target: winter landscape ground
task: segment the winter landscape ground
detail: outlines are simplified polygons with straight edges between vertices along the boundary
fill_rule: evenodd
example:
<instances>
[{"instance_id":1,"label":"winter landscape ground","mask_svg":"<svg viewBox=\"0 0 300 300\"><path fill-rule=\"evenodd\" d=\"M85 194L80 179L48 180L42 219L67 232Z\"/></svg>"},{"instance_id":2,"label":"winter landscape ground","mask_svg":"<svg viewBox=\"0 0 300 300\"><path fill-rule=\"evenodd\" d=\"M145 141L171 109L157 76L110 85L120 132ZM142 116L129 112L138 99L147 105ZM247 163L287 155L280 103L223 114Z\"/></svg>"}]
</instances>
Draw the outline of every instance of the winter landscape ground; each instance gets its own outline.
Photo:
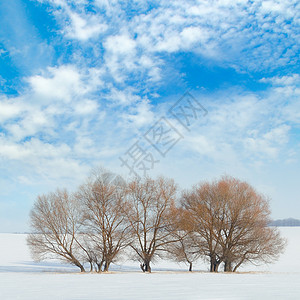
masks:
<instances>
[{"instance_id":1,"label":"winter landscape ground","mask_svg":"<svg viewBox=\"0 0 300 300\"><path fill-rule=\"evenodd\" d=\"M130 300L137 299L300 299L300 227L279 228L283 235L289 241L286 250L277 263L266 266L257 266L249 265L241 268L239 273L229 274L220 273L214 274L207 272L207 265L200 263L195 266L195 271L191 273L186 271L187 267L173 262L156 262L153 266L153 271L150 275L141 273L137 263L130 261L124 261L119 265L114 265L108 274L80 274L76 268L53 261L48 261L39 263L33 262L26 244L26 234L0 234L0 300L31 299L126 299Z\"/></svg>"}]
</instances>

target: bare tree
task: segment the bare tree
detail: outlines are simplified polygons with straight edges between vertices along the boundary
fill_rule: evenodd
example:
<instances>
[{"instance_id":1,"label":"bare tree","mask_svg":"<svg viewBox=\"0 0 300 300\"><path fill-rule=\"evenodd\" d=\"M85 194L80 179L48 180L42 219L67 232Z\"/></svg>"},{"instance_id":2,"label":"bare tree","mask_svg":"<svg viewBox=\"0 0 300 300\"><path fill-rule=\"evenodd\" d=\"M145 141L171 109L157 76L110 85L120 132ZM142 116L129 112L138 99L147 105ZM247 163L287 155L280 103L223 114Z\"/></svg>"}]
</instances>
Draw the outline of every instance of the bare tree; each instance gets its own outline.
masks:
<instances>
[{"instance_id":1,"label":"bare tree","mask_svg":"<svg viewBox=\"0 0 300 300\"><path fill-rule=\"evenodd\" d=\"M202 255L197 245L197 237L191 228L190 223L188 219L189 215L184 209L175 207L172 211L172 217L175 230L173 230L171 234L174 241L167 246L168 253L168 257L173 260L177 262L183 262L189 264L189 271L191 272L193 267L193 263Z\"/></svg>"},{"instance_id":2,"label":"bare tree","mask_svg":"<svg viewBox=\"0 0 300 300\"><path fill-rule=\"evenodd\" d=\"M145 272L151 272L150 262L162 254L166 250L166 246L174 241L172 236L172 232L174 229L171 210L173 206L177 188L173 180L170 180L162 178L155 180L148 178L141 180L134 180L129 184L128 189L126 208L124 211L126 213L128 221L130 225L134 239L130 246L140 262L141 269Z\"/></svg>"},{"instance_id":3,"label":"bare tree","mask_svg":"<svg viewBox=\"0 0 300 300\"><path fill-rule=\"evenodd\" d=\"M202 251L210 260L210 271L218 271L219 264L224 262L224 271L236 271L239 266L246 262L250 262L271 261L277 258L284 248L284 241L276 230L268 227L270 212L268 202L263 196L259 194L248 184L233 178L224 176L221 180L210 183L203 183L196 186L190 191L183 194L182 205L190 214L191 226L193 230L199 237L199 251Z\"/></svg>"},{"instance_id":4,"label":"bare tree","mask_svg":"<svg viewBox=\"0 0 300 300\"><path fill-rule=\"evenodd\" d=\"M174 237L178 240L170 244L169 248L168 250L171 255L170 258L176 262L180 262L187 263L189 268L188 269L191 273L193 269L193 263L198 260L201 256L201 251L200 253L199 249L195 243L195 239L194 234L193 232L188 233L179 231Z\"/></svg>"},{"instance_id":5,"label":"bare tree","mask_svg":"<svg viewBox=\"0 0 300 300\"><path fill-rule=\"evenodd\" d=\"M112 180L113 174L103 170L97 169L87 183L81 186L77 195L77 199L83 204L84 210L84 224L86 228L85 234L89 241L84 244L89 244L89 250L90 264L92 260L96 265L99 271L108 271L109 267L112 262L116 261L122 250L129 244L130 238L130 232L128 224L124 214L124 199L126 186L120 181Z\"/></svg>"},{"instance_id":6,"label":"bare tree","mask_svg":"<svg viewBox=\"0 0 300 300\"><path fill-rule=\"evenodd\" d=\"M279 256L283 251L285 247L286 241L282 239L277 229L275 228L264 227L264 228L257 229L250 234L248 234L243 237L241 237L239 242L236 242L232 244L231 251L226 250L226 255L224 255L224 272L234 272L243 264L249 262L253 264L267 263L271 263L278 259Z\"/></svg>"},{"instance_id":7,"label":"bare tree","mask_svg":"<svg viewBox=\"0 0 300 300\"><path fill-rule=\"evenodd\" d=\"M271 262L277 259L284 249L285 241L281 238L279 233L276 228L267 227L270 221L270 211L267 199L247 183L243 182L231 177L223 177L216 185L220 199L225 199L224 208L224 220L223 224L221 246L223 250L224 270L226 272L236 271L241 264L248 262L256 263L263 262Z\"/></svg>"},{"instance_id":8,"label":"bare tree","mask_svg":"<svg viewBox=\"0 0 300 300\"><path fill-rule=\"evenodd\" d=\"M85 271L84 264L89 262L91 271L108 271L110 264L118 260L127 246L131 247L135 258L139 259L142 272L151 272L150 264L158 257L170 256L178 262L187 262L191 272L193 262L203 255L210 260L210 272L217 272L221 263L224 263L224 272L236 271L242 264L249 262L254 264L274 262L284 250L285 243L276 228L268 227L270 212L268 200L247 183L231 177L223 177L217 181L201 183L189 190L182 193L180 209L175 206L177 187L173 180L163 178L134 180L128 184L121 178L98 168L85 184L81 186L76 194L70 194L64 189L38 197L30 214L31 225L33 233L28 236L27 242L35 259L58 258L79 267L81 271Z\"/></svg>"},{"instance_id":9,"label":"bare tree","mask_svg":"<svg viewBox=\"0 0 300 300\"><path fill-rule=\"evenodd\" d=\"M28 235L27 242L35 260L42 260L48 258L58 258L64 261L66 261L80 268L81 272L85 271L83 264L79 259L82 257L81 248L77 242L77 239L81 229L81 215L77 200L65 190L58 190L54 193L50 193L46 195L38 196L37 201L35 202L30 214L30 220L33 233Z\"/></svg>"},{"instance_id":10,"label":"bare tree","mask_svg":"<svg viewBox=\"0 0 300 300\"><path fill-rule=\"evenodd\" d=\"M194 247L197 247L200 255L208 258L210 262L210 272L217 272L222 260L222 249L220 245L221 235L221 231L223 226L222 221L222 215L220 202L214 191L209 183L203 183L202 185L196 186L190 191L185 191L182 196L181 204L188 214L186 226L187 226L188 230L193 232Z\"/></svg>"}]
</instances>

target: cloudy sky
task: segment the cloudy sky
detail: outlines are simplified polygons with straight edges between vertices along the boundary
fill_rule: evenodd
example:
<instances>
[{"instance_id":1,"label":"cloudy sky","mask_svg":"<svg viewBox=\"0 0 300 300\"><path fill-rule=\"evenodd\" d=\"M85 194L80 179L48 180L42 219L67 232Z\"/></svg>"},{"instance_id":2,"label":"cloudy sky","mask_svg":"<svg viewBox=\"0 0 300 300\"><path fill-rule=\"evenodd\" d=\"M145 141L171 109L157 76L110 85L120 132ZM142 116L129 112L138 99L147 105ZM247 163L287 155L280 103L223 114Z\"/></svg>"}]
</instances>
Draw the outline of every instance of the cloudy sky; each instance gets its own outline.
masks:
<instances>
[{"instance_id":1,"label":"cloudy sky","mask_svg":"<svg viewBox=\"0 0 300 300\"><path fill-rule=\"evenodd\" d=\"M299 20L300 6L297 0L247 1L242 0L196 1L152 1L60 0L1 0L0 5L0 231L28 231L28 213L37 195L63 186L73 190L89 173L91 168L101 165L126 177L146 170L151 177L161 174L175 179L183 189L202 180L210 180L226 174L238 177L251 183L256 189L269 197L273 218L300 217L300 131ZM183 112L180 120L175 110Z\"/></svg>"}]
</instances>

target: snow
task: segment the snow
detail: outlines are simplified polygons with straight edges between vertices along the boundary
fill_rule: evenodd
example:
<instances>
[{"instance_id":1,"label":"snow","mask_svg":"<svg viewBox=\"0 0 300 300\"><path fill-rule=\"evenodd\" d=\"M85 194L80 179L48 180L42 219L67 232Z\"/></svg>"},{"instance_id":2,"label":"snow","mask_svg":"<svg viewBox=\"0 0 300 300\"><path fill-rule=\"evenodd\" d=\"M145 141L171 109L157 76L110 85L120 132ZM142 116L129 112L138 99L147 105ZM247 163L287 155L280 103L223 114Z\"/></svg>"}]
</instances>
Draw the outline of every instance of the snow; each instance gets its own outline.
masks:
<instances>
[{"instance_id":1,"label":"snow","mask_svg":"<svg viewBox=\"0 0 300 300\"><path fill-rule=\"evenodd\" d=\"M123 261L121 266L113 266L113 271L107 274L80 274L76 268L56 261L48 261L39 263L33 262L26 244L26 234L0 234L0 300L27 299L68 299L73 300L78 299L82 300L89 299L126 299L130 300L139 299L280 299L300 299L300 261L299 257L300 249L300 227L280 228L283 236L287 238L288 244L286 251L277 263L266 266L260 266L248 265L235 274L227 274L223 273L213 274L207 272L207 264L200 263L194 266L196 271L191 273L186 271L187 266L165 261L159 262L152 266L153 274L144 274L139 270L138 263L129 261Z\"/></svg>"}]
</instances>

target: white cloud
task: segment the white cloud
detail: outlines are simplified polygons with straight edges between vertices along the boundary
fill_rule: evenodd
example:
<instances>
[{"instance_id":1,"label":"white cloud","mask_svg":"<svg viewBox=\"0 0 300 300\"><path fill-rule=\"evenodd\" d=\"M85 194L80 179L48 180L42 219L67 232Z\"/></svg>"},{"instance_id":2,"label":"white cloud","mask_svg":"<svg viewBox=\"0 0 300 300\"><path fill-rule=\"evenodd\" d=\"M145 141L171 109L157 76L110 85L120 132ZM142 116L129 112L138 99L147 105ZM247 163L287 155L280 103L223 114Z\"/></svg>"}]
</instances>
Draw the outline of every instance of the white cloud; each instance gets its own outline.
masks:
<instances>
[{"instance_id":1,"label":"white cloud","mask_svg":"<svg viewBox=\"0 0 300 300\"><path fill-rule=\"evenodd\" d=\"M104 45L108 52L115 54L113 53L115 53L123 55L134 55L135 53L136 42L127 35L126 34L122 34L122 35L113 36L109 36L104 44Z\"/></svg>"},{"instance_id":2,"label":"white cloud","mask_svg":"<svg viewBox=\"0 0 300 300\"><path fill-rule=\"evenodd\" d=\"M164 63L160 54L184 51L192 52L210 61L214 61L226 67L232 67L239 71L274 69L281 66L295 65L299 59L298 55L299 49L297 30L297 24L299 16L296 8L298 4L296 0L266 1L199 1L162 1L152 10L146 2L131 2L132 14L129 19L123 1L96 1L91 4L86 0L71 2L64 0L52 0L54 14L57 18L66 37L82 41L82 47L90 46L89 39L98 38L98 44L93 45L94 50L97 55L99 63L113 78L117 84L125 82L133 77L141 77L149 83L158 82L161 78L161 72ZM93 14L86 8L87 4L93 6ZM82 59L79 53L77 60Z\"/></svg>"},{"instance_id":3,"label":"white cloud","mask_svg":"<svg viewBox=\"0 0 300 300\"><path fill-rule=\"evenodd\" d=\"M293 129L295 130L295 122L299 122L300 118L299 111L299 104L297 111L295 104L299 102L293 101L295 94L291 95L287 98L283 97L284 91L278 94L277 87L272 87L263 93L255 93L250 94L244 91L232 89L218 93L209 97L205 96L206 100L203 104L208 111L208 115L203 119L196 121L195 127L192 127L190 132L183 133L185 137L181 147L183 149L182 156L186 152L188 156L199 155L201 161L208 161L215 165L226 165L230 170L234 166L249 166L261 169L268 163L281 159L283 164L287 163L291 158L285 154L294 149L299 155L300 151L294 144ZM200 94L199 99L203 98ZM293 109L295 111L292 116Z\"/></svg>"},{"instance_id":4,"label":"white cloud","mask_svg":"<svg viewBox=\"0 0 300 300\"><path fill-rule=\"evenodd\" d=\"M0 99L0 124L5 122L5 121L9 119L13 119L20 115L20 114L23 110L22 105L13 99L9 100L3 97L4 98Z\"/></svg>"},{"instance_id":5,"label":"white cloud","mask_svg":"<svg viewBox=\"0 0 300 300\"><path fill-rule=\"evenodd\" d=\"M186 47L187 49L191 49L196 43L198 43L201 39L202 43L208 42L206 41L209 39L210 35L207 29L202 29L198 27L191 26L191 27L184 28L182 32L180 33L182 40L183 47Z\"/></svg>"},{"instance_id":6,"label":"white cloud","mask_svg":"<svg viewBox=\"0 0 300 300\"><path fill-rule=\"evenodd\" d=\"M133 123L133 124L136 128L140 128L146 125L151 125L151 124L154 120L154 114L152 110L153 109L148 99L144 99L138 103L137 104L137 105L130 110L129 114L126 115L126 117L129 121Z\"/></svg>"},{"instance_id":7,"label":"white cloud","mask_svg":"<svg viewBox=\"0 0 300 300\"><path fill-rule=\"evenodd\" d=\"M277 76L269 78L263 78L259 81L264 82L269 82L273 84L273 85L282 86L288 86L293 85L300 84L300 78L299 74L291 74L293 75L281 76L282 77Z\"/></svg>"},{"instance_id":8,"label":"white cloud","mask_svg":"<svg viewBox=\"0 0 300 300\"><path fill-rule=\"evenodd\" d=\"M78 39L87 43L89 39L98 37L107 30L94 50L99 60L99 67L91 68L83 67L84 58L77 54L81 66L68 65L50 68L44 73L28 78L30 86L27 97L22 97L32 106L21 104L20 99L12 101L1 101L0 120L7 123L5 129L16 141L39 134L54 138L59 125L55 122L61 122L64 129L73 133L80 128L79 137L89 145L89 124L98 116L97 125L111 117L108 110L119 106L119 116L115 117L116 126L128 125L128 121L138 128L142 127L154 118L150 102L138 95L137 89L126 86L126 80L140 77L145 84L160 80L164 62L160 57L160 53L165 52L190 51L215 60L241 68L263 68L282 64L282 50L293 43L295 37L293 23L285 21L295 19L296 15L294 8L295 2L278 1L272 6L269 2L225 1L212 2L208 1L195 2L163 1L154 9L147 11L145 5L133 4L144 13L136 13L131 19L127 18L120 3L111 3L104 1L96 1L95 12L99 6L104 13L91 13L84 9L88 1L78 1L71 4L67 1L57 0L51 2L55 5L54 13L58 19L67 38ZM216 152L221 151L212 137L214 133L219 138L233 136L238 132L238 136L234 138L234 144L245 145L243 139L251 139L267 141L271 133L262 120L268 115L267 109L270 103L274 109L277 104L282 108L279 119L271 125L275 128L281 128L280 120L286 118L298 120L296 113L297 105L295 100L287 105L282 103L276 94L291 97L297 96L297 84L299 75L261 79L274 85L272 96L261 99L255 95L236 95L236 99L219 102L210 115L211 123L210 136L195 137L191 136L190 140ZM291 40L284 40L282 47L279 42L282 32L288 33ZM109 73L117 83L117 87L106 79ZM108 16L111 28L106 28L104 19ZM19 117L23 114L18 123L8 123L14 118ZM254 126L258 131L256 137L250 134ZM108 101L113 106L101 105L97 102ZM292 57L297 49L290 48L292 52L286 54ZM240 136L244 131L249 132L249 136ZM127 111L123 108L129 105L133 107ZM108 92L101 94L101 89L107 89ZM268 29L272 24L273 32ZM95 91L100 92L97 98Z\"/></svg>"},{"instance_id":9,"label":"white cloud","mask_svg":"<svg viewBox=\"0 0 300 300\"><path fill-rule=\"evenodd\" d=\"M114 87L110 85L109 87L110 91L108 95L106 96L108 100L109 100L113 103L115 103L119 105L133 105L140 100L140 96L137 95L136 90L133 90L135 89L129 87L121 90Z\"/></svg>"},{"instance_id":10,"label":"white cloud","mask_svg":"<svg viewBox=\"0 0 300 300\"><path fill-rule=\"evenodd\" d=\"M37 75L29 78L28 81L32 87L33 91L41 100L48 99L54 100L71 101L73 95L78 95L86 93L86 89L81 81L81 76L78 71L74 66L62 66L57 68L48 68L49 76L45 76Z\"/></svg>"},{"instance_id":11,"label":"white cloud","mask_svg":"<svg viewBox=\"0 0 300 300\"><path fill-rule=\"evenodd\" d=\"M64 0L37 0L43 2L50 2L55 8L54 13L61 23L62 23L63 29L62 31L66 38L78 40L82 42L85 42L92 38L96 38L107 30L108 26L103 20L100 14L96 15L91 13L88 13L85 9L85 5L87 5L87 1L83 0L78 0L74 3Z\"/></svg>"},{"instance_id":12,"label":"white cloud","mask_svg":"<svg viewBox=\"0 0 300 300\"><path fill-rule=\"evenodd\" d=\"M148 51L153 53L159 51L174 52L183 50L192 51L210 59L221 60L226 64L241 69L254 69L269 68L290 63L292 59L297 59L297 50L292 48L296 43L297 38L295 24L297 17L294 11L295 2L281 1L273 6L265 5L260 1L252 3L245 1L219 1L213 2L204 0L199 3L176 1L163 1L159 7L147 14L135 17L129 25L132 31L137 32L140 44ZM289 35L289 39L282 37L283 32ZM290 19L295 20L290 23ZM290 52L285 50L289 48Z\"/></svg>"},{"instance_id":13,"label":"white cloud","mask_svg":"<svg viewBox=\"0 0 300 300\"><path fill-rule=\"evenodd\" d=\"M273 99L279 103L280 103L279 110L281 114L281 118L292 124L300 124L300 105L299 101L300 93L300 78L299 74L290 74L292 75L269 77L271 78L265 78L261 79L261 82L271 83L273 86L272 90L273 92Z\"/></svg>"},{"instance_id":14,"label":"white cloud","mask_svg":"<svg viewBox=\"0 0 300 300\"><path fill-rule=\"evenodd\" d=\"M282 146L286 145L289 140L289 136L290 126L284 124L284 125L279 126L271 129L267 132L261 135L262 136L257 136L259 132L253 131L250 137L245 138L245 146L247 150L251 153L251 155L266 157L268 159L272 159L277 158L281 147Z\"/></svg>"},{"instance_id":15,"label":"white cloud","mask_svg":"<svg viewBox=\"0 0 300 300\"><path fill-rule=\"evenodd\" d=\"M150 9L146 2L132 2L130 19L127 14L124 2L96 0L92 3L86 0L73 1L61 0L43 1L53 4L53 11L63 35L61 43L70 45L67 65L61 64L66 58L64 53L60 53L58 66L46 69L38 74L27 78L28 86L19 97L0 98L0 165L3 170L11 170L10 177L12 182L17 179L23 184L50 182L62 186L67 182L76 182L83 177L91 166L103 161L107 167L114 166L121 171L118 158L144 130L166 111L168 99L156 97L153 105L145 95L155 95L153 86L161 88L164 83L158 82L165 77L165 57L171 60L175 53L194 53L193 57L203 63L225 67L233 67L239 71L265 71L288 65L297 65L299 48L297 28L299 14L296 0L288 1L233 1L226 0L214 1L162 1ZM202 104L210 111L205 119L184 135L185 139L167 154L170 164L161 170L172 176L180 173L183 181L198 178L200 173L211 172L215 175L219 172L246 169L251 166L258 170L282 157L282 163L299 161L299 146L291 143L291 137L300 122L299 85L299 74L263 78L261 82L270 83L266 91L253 93L234 88L205 96L206 102ZM85 7L94 3L93 12Z\"/></svg>"},{"instance_id":16,"label":"white cloud","mask_svg":"<svg viewBox=\"0 0 300 300\"><path fill-rule=\"evenodd\" d=\"M109 36L104 43L104 47L106 51L105 54L105 58L106 66L113 77L117 82L123 82L126 78L126 74L131 72L137 68L137 64L138 58L136 52L136 41L128 36L127 34L120 34L122 35Z\"/></svg>"},{"instance_id":17,"label":"white cloud","mask_svg":"<svg viewBox=\"0 0 300 300\"><path fill-rule=\"evenodd\" d=\"M70 153L70 149L67 145L63 144L58 146L52 145L53 144L44 143L40 140L36 138L30 140L23 143L18 144L8 141L2 136L0 136L1 143L0 150L0 156L7 158L5 159L20 160L18 161L24 160L31 161L31 164L34 160L38 160L41 158L46 158L51 159L69 155Z\"/></svg>"},{"instance_id":18,"label":"white cloud","mask_svg":"<svg viewBox=\"0 0 300 300\"><path fill-rule=\"evenodd\" d=\"M202 156L207 157L207 156L214 157L217 155L217 151L216 146L213 140L212 140L207 136L203 135L203 133L199 134L192 134L185 137L185 141L184 142L188 143L189 149L195 151Z\"/></svg>"},{"instance_id":19,"label":"white cloud","mask_svg":"<svg viewBox=\"0 0 300 300\"><path fill-rule=\"evenodd\" d=\"M96 101L87 99L84 99L78 103L77 102L74 106L74 112L81 115L86 115L98 113L99 105Z\"/></svg>"},{"instance_id":20,"label":"white cloud","mask_svg":"<svg viewBox=\"0 0 300 300\"><path fill-rule=\"evenodd\" d=\"M90 39L91 38L95 38L99 36L99 34L100 34L106 31L108 26L105 24L100 23L100 21L96 16L90 15L86 15L83 17L78 14L74 12L69 11L70 24L66 26L65 31L66 36L69 38L73 39L77 39L81 41L85 41Z\"/></svg>"},{"instance_id":21,"label":"white cloud","mask_svg":"<svg viewBox=\"0 0 300 300\"><path fill-rule=\"evenodd\" d=\"M48 68L44 73L27 78L29 85L23 94L14 98L8 99L3 96L0 100L0 165L4 168L10 168L7 164L14 164L12 177L16 174L21 178L31 178L28 183L36 182L36 184L51 180L62 183L66 181L65 176L68 180L82 178L88 169L93 165L103 160L105 161L118 154L121 141L131 135L132 131L127 131L128 120L124 120L124 114L129 105L136 108L136 126L142 126L142 118L150 117L150 109L147 116L143 115L147 105L139 103L141 99L133 88L118 89L111 85L103 85L102 77L104 73L103 69L91 68L85 68L79 69L72 65L63 65L55 68ZM97 90L109 88L109 92L97 94ZM22 184L26 184L26 181L22 180Z\"/></svg>"},{"instance_id":22,"label":"white cloud","mask_svg":"<svg viewBox=\"0 0 300 300\"><path fill-rule=\"evenodd\" d=\"M27 137L36 135L37 133L44 132L44 134L48 133L49 135L49 130L54 127L52 122L53 122L44 112L40 111L33 110L29 112L26 115L23 119L16 123L12 123L7 125L6 128L8 132L13 138L15 141L19 141Z\"/></svg>"},{"instance_id":23,"label":"white cloud","mask_svg":"<svg viewBox=\"0 0 300 300\"><path fill-rule=\"evenodd\" d=\"M282 125L274 128L273 128L263 136L266 140L272 143L283 144L287 143L288 141L288 137L291 127L285 124Z\"/></svg>"}]
</instances>

